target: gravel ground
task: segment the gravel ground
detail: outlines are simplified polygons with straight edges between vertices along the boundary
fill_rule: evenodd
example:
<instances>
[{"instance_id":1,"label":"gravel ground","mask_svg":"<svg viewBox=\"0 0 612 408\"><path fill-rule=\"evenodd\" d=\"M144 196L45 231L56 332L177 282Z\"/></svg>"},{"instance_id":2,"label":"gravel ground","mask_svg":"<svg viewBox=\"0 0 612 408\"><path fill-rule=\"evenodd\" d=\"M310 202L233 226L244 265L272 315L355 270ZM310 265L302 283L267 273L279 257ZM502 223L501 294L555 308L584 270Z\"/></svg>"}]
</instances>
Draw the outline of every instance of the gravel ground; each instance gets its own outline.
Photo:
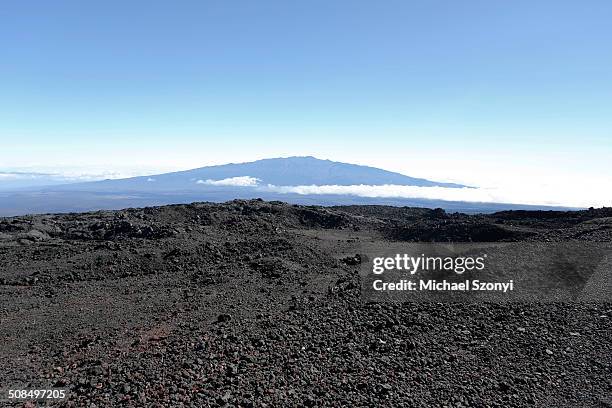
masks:
<instances>
[{"instance_id":1,"label":"gravel ground","mask_svg":"<svg viewBox=\"0 0 612 408\"><path fill-rule=\"evenodd\" d=\"M214 406L269 407L303 406L508 407L612 407L612 303L532 304L366 303L360 294L359 266L351 260L363 239L382 243L394 241L581 241L612 242L612 209L565 212L518 211L469 216L436 210L374 206L308 207L255 200L213 204L206 203L78 214L25 216L0 220L0 389L67 388L68 399L42 402L0 400L5 406L126 407L191 407Z\"/></svg>"}]
</instances>

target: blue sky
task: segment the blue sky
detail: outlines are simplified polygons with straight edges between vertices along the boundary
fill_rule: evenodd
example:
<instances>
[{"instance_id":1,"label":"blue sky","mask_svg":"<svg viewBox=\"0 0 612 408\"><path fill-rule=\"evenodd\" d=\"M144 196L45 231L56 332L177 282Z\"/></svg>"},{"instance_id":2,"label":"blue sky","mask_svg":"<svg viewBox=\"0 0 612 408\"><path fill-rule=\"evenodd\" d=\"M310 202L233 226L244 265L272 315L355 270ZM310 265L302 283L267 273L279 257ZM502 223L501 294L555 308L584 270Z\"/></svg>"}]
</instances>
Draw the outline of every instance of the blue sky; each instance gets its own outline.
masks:
<instances>
[{"instance_id":1,"label":"blue sky","mask_svg":"<svg viewBox=\"0 0 612 408\"><path fill-rule=\"evenodd\" d=\"M601 183L612 179L612 24L612 3L608 1L347 1L60 1L3 2L0 9L0 168L113 168L132 172L160 171L275 156L306 155L374 165L416 176L483 185L537 178L561 184L571 177Z\"/></svg>"}]
</instances>

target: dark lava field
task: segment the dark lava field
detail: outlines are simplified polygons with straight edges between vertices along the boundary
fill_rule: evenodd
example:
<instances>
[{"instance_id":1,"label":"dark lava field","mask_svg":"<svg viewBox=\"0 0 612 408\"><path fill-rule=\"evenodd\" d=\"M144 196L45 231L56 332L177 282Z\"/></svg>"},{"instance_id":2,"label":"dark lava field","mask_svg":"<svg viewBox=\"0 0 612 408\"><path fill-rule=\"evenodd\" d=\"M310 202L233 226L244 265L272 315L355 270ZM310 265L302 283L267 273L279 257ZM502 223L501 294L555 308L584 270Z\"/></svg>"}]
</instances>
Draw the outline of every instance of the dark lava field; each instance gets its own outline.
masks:
<instances>
[{"instance_id":1,"label":"dark lava field","mask_svg":"<svg viewBox=\"0 0 612 408\"><path fill-rule=\"evenodd\" d=\"M375 206L309 207L256 200L219 204L201 203L116 211L0 218L0 406L119 407L516 407L612 407L612 303L370 303L362 299L357 253L362 242L418 242L577 241L612 242L612 208L569 212L508 211L486 215L450 214L440 210ZM7 400L8 389L50 389L67 389L65 400Z\"/></svg>"}]
</instances>

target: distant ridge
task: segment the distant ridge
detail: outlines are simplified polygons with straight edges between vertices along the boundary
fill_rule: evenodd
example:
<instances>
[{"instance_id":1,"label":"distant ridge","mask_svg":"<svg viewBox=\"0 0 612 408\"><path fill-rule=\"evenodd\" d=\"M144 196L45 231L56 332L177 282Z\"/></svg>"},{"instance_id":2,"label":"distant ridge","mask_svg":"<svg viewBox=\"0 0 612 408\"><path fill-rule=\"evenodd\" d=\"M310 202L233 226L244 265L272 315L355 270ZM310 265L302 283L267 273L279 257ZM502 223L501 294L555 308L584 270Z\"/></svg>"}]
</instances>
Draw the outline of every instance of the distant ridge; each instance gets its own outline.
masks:
<instances>
[{"instance_id":1,"label":"distant ridge","mask_svg":"<svg viewBox=\"0 0 612 408\"><path fill-rule=\"evenodd\" d=\"M265 159L244 163L235 163L205 167L184 171L147 176L59 185L37 186L17 191L0 191L0 216L20 215L38 213L60 213L199 202L221 202L237 199L249 199L258 198L310 205L385 205L436 208L469 213L490 212L513 209L537 210L542 209L561 209L564 207L553 207L467 201L450 201L439 199L387 196L368 196L339 192L307 192L324 188L319 186L332 186L334 191L350 191L355 186L362 188L382 188L399 186L405 189L424 187L439 187L460 193L467 187L459 184L439 182L409 176L372 167L319 159L309 156ZM316 186L309 190L303 186Z\"/></svg>"},{"instance_id":2,"label":"distant ridge","mask_svg":"<svg viewBox=\"0 0 612 408\"><path fill-rule=\"evenodd\" d=\"M227 164L203 167L190 170L147 176L74 184L65 187L72 190L77 188L81 191L106 191L118 189L133 191L159 191L163 190L174 191L178 190L201 191L203 186L197 181L220 180L238 177L249 177L257 179L259 184L264 185L270 184L278 186L321 185L394 185L428 187L462 188L467 186L458 184L432 181L426 179L410 177L399 173L388 171L373 167L319 159L311 156L293 156L295 157L263 159L251 162Z\"/></svg>"}]
</instances>

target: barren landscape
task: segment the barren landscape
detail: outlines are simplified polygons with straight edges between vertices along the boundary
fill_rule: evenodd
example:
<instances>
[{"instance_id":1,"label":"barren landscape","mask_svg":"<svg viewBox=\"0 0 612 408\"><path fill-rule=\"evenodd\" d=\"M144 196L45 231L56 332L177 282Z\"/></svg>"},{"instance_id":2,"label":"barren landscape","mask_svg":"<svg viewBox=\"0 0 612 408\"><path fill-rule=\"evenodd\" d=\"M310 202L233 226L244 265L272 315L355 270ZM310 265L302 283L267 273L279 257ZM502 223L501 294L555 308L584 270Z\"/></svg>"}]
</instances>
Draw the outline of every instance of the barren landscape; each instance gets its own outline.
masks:
<instances>
[{"instance_id":1,"label":"barren landscape","mask_svg":"<svg viewBox=\"0 0 612 408\"><path fill-rule=\"evenodd\" d=\"M0 389L67 388L67 399L38 403L42 406L83 407L189 407L212 406L267 407L304 406L485 407L612 407L612 303L503 304L487 303L368 303L362 298L358 254L361 242L384 242L612 241L612 208L577 211L508 211L485 215L450 214L440 210L375 206L314 207L256 200L237 200L221 204L202 203L74 214L24 216L0 219ZM33 402L1 400L2 406L35 406Z\"/></svg>"}]
</instances>

